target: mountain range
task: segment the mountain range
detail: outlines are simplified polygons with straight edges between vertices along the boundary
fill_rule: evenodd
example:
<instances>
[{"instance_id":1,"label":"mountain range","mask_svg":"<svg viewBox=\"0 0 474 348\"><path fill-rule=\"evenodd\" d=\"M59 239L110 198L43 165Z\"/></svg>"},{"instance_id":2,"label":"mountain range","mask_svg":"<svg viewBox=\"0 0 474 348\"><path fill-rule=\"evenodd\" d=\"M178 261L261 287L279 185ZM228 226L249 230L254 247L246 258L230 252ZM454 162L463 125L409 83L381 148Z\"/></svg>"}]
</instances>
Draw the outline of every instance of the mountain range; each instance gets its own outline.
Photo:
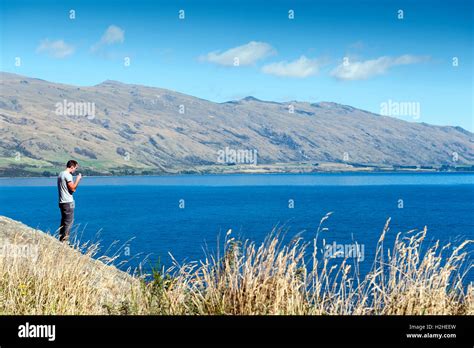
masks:
<instances>
[{"instance_id":1,"label":"mountain range","mask_svg":"<svg viewBox=\"0 0 474 348\"><path fill-rule=\"evenodd\" d=\"M92 174L128 174L234 172L369 170L471 168L474 163L474 134L460 127L430 125L376 114L349 106L330 102L313 103L298 101L278 102L261 100L251 97L220 103L213 102L166 89L109 81L88 87L67 85L8 73L0 73L0 175L48 175L58 172L70 157L78 160L84 172Z\"/></svg>"}]
</instances>

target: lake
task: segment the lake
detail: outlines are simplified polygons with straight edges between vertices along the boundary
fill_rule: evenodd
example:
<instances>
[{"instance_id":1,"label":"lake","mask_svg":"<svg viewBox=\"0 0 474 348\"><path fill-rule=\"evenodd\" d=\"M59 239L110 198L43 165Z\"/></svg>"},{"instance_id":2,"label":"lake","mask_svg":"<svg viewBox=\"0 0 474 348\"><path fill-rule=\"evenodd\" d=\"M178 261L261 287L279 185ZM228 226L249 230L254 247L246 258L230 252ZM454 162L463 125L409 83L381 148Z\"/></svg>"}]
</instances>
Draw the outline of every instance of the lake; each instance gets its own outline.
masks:
<instances>
[{"instance_id":1,"label":"lake","mask_svg":"<svg viewBox=\"0 0 474 348\"><path fill-rule=\"evenodd\" d=\"M205 251L215 252L219 235L221 242L229 228L235 237L248 238L260 243L275 226L283 227L288 241L299 232L306 241L313 238L322 217L331 212L333 213L323 226L329 228L319 235L330 244L346 245L355 242L364 245L364 259L361 263L362 273L370 267L375 245L387 219L391 217L391 229L386 239L389 246L397 232L428 227L428 239L455 242L474 238L474 174L454 173L373 174L343 173L339 174L284 174L198 175L136 177L85 177L74 196L76 201L76 223L82 240L100 240L105 249L117 240L126 247L121 254L121 260L130 260L127 265L134 267L147 256L146 269L160 260L162 264L171 265L170 251L178 262L202 259ZM0 183L0 214L21 221L30 226L54 233L58 227L60 216L57 204L56 178L1 178Z\"/></svg>"}]
</instances>

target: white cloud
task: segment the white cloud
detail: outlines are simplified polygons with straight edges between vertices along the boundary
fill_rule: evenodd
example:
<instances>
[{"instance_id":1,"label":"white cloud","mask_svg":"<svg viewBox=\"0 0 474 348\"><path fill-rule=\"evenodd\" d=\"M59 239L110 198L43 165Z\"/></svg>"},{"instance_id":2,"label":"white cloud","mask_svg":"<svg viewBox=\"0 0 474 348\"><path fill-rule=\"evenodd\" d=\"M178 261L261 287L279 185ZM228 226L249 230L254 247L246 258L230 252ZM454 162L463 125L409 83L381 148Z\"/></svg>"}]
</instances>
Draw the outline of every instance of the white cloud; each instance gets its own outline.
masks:
<instances>
[{"instance_id":1,"label":"white cloud","mask_svg":"<svg viewBox=\"0 0 474 348\"><path fill-rule=\"evenodd\" d=\"M101 42L105 44L122 43L124 42L124 30L123 30L117 26L113 25L110 25L107 29L105 33L103 35L101 39Z\"/></svg>"},{"instance_id":2,"label":"white cloud","mask_svg":"<svg viewBox=\"0 0 474 348\"><path fill-rule=\"evenodd\" d=\"M46 40L42 40L37 48L36 52L41 53L45 53L55 58L60 58L58 59L64 58L74 53L75 49L73 46L66 43L62 40L51 41L48 39L44 39Z\"/></svg>"},{"instance_id":3,"label":"white cloud","mask_svg":"<svg viewBox=\"0 0 474 348\"><path fill-rule=\"evenodd\" d=\"M240 66L251 65L260 60L276 53L272 46L267 43L252 41L244 45L232 48L223 52L215 51L209 53L203 56L199 57L200 60L226 66L233 66L237 57Z\"/></svg>"},{"instance_id":4,"label":"white cloud","mask_svg":"<svg viewBox=\"0 0 474 348\"><path fill-rule=\"evenodd\" d=\"M110 45L118 43L123 43L125 39L125 31L119 27L115 25L110 25L106 30L102 36L99 42L92 46L92 51L95 51L105 45Z\"/></svg>"},{"instance_id":5,"label":"white cloud","mask_svg":"<svg viewBox=\"0 0 474 348\"><path fill-rule=\"evenodd\" d=\"M284 77L303 78L313 75L317 74L321 65L320 61L316 59L309 59L303 55L300 58L290 62L284 61L268 64L262 67L262 72L268 74Z\"/></svg>"},{"instance_id":6,"label":"white cloud","mask_svg":"<svg viewBox=\"0 0 474 348\"><path fill-rule=\"evenodd\" d=\"M342 63L334 69L332 70L331 75L341 80L363 80L368 78L386 73L392 66L415 64L425 61L429 58L425 56L401 55L403 56L395 57L383 56L376 59L352 62L349 60L348 64Z\"/></svg>"}]
</instances>

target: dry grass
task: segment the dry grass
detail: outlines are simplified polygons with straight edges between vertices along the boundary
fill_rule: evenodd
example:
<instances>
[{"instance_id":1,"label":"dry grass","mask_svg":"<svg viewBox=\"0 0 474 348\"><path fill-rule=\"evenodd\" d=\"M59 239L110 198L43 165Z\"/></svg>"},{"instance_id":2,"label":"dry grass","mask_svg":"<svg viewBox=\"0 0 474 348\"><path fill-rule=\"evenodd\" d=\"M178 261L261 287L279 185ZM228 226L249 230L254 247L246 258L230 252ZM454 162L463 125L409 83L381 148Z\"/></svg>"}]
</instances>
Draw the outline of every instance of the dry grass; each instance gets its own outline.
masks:
<instances>
[{"instance_id":1,"label":"dry grass","mask_svg":"<svg viewBox=\"0 0 474 348\"><path fill-rule=\"evenodd\" d=\"M226 235L220 255L208 255L204 260L180 265L176 261L170 269L154 270L150 278L131 277L103 263L112 263L115 258L90 259L97 251L98 245L81 245L77 243L71 248L61 244L47 235L38 235L33 242L40 248L37 262L20 258L0 257L0 313L7 314L223 314L361 314L365 315L376 314L474 314L474 286L465 286L464 278L471 268L466 247L472 241L466 241L457 247L434 245L423 247L427 231L398 234L390 251L384 247L384 240L389 230L388 221L378 242L371 271L363 278L356 277L358 264L345 259L335 265L322 256L318 238L322 229L320 225L313 241L308 243L297 237L285 244L281 233L275 232L269 235L261 245L248 241L241 242L233 238L230 230ZM15 237L20 243L25 234L17 233Z\"/></svg>"},{"instance_id":2,"label":"dry grass","mask_svg":"<svg viewBox=\"0 0 474 348\"><path fill-rule=\"evenodd\" d=\"M112 266L117 256L95 258L100 247L98 243L81 243L73 240L71 246L61 243L56 239L40 231L35 230L13 220L0 216L0 244L2 252L0 258L0 314L95 314L105 312L104 305L110 302L124 302L130 299L130 288L140 284L138 280ZM12 245L23 250L23 256L12 252Z\"/></svg>"}]
</instances>

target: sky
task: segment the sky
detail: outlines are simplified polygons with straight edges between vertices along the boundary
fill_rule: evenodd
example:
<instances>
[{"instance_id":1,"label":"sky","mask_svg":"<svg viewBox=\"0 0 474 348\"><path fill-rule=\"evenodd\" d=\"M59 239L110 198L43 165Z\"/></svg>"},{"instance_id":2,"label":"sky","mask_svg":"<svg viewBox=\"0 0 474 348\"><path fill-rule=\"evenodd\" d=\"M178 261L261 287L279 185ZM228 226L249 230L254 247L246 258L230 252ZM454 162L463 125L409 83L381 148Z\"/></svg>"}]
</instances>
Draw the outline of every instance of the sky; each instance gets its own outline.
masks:
<instances>
[{"instance_id":1,"label":"sky","mask_svg":"<svg viewBox=\"0 0 474 348\"><path fill-rule=\"evenodd\" d=\"M169 89L217 102L239 99L250 95L259 99L286 102L294 100L312 102L331 101L378 113L383 113L409 121L458 126L473 131L473 0L430 0L342 0L312 1L300 0L178 1L168 0L102 1L82 0L70 1L0 0L0 70L51 81L82 86L95 85L108 79Z\"/></svg>"}]
</instances>

